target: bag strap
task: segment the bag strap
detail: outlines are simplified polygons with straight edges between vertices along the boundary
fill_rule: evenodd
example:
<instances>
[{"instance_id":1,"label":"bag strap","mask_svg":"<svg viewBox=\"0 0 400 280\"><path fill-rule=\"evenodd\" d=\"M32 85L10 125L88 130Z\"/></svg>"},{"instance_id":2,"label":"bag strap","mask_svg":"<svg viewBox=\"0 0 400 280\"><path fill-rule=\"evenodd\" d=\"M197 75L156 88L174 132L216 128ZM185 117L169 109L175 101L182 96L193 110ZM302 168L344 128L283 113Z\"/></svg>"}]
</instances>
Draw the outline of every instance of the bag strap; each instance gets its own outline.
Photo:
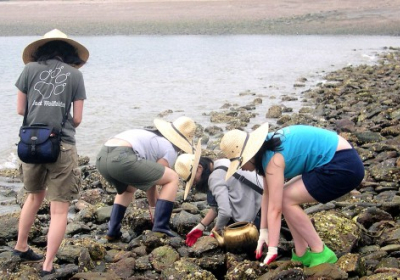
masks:
<instances>
[{"instance_id":1,"label":"bag strap","mask_svg":"<svg viewBox=\"0 0 400 280\"><path fill-rule=\"evenodd\" d=\"M61 123L61 128L60 133L61 135L62 129L64 126L66 121L67 121L70 109L71 109L71 103L73 102L71 102L68 107ZM26 120L28 112L28 100L26 100L26 108L24 114L23 124L25 127L26 123ZM27 95L26 96L27 98Z\"/></svg>"},{"instance_id":2,"label":"bag strap","mask_svg":"<svg viewBox=\"0 0 400 280\"><path fill-rule=\"evenodd\" d=\"M262 190L255 184L243 176L242 176L236 172L233 175L233 177L237 179L239 181L245 184L261 195L263 194L263 190ZM221 169L226 171L229 169L225 166L219 166L214 169L214 170Z\"/></svg>"}]
</instances>

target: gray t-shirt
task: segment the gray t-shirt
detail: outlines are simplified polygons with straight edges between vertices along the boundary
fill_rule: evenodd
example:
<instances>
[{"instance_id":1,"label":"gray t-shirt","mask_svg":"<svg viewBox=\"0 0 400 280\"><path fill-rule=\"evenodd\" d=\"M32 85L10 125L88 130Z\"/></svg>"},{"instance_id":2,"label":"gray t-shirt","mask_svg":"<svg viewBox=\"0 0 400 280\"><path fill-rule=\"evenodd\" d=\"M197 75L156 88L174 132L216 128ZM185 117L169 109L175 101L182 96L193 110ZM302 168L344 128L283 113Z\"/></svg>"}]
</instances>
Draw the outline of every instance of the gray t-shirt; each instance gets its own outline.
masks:
<instances>
[{"instance_id":1,"label":"gray t-shirt","mask_svg":"<svg viewBox=\"0 0 400 280\"><path fill-rule=\"evenodd\" d=\"M44 63L33 62L26 64L22 72L15 85L22 92L27 94L28 110L26 125L31 125L35 123L41 123L59 128L61 128L61 123L68 109L72 110L72 102L86 99L86 92L82 73L77 69L56 59L52 59ZM62 129L62 141L75 145L75 129L73 125L71 112L69 114L68 119Z\"/></svg>"},{"instance_id":2,"label":"gray t-shirt","mask_svg":"<svg viewBox=\"0 0 400 280\"><path fill-rule=\"evenodd\" d=\"M174 166L177 156L177 152L171 142L170 142L165 138L156 134L154 132L143 129L132 129L120 133L113 137L124 140L130 143L133 149L144 159L156 162L160 159L164 159L168 162L170 169Z\"/></svg>"},{"instance_id":3,"label":"gray t-shirt","mask_svg":"<svg viewBox=\"0 0 400 280\"><path fill-rule=\"evenodd\" d=\"M257 192L235 178L233 176L226 181L225 180L226 171L222 169L215 169L220 165L228 167L231 162L227 159L219 159L214 162L214 170L211 174L208 181L210 190L215 198L218 205L218 215L216 225L217 229L223 229L228 223L231 218L236 222L253 222L261 206L262 195ZM254 172L239 170L236 172L238 173L255 184L260 186L260 189L263 189L263 178Z\"/></svg>"}]
</instances>

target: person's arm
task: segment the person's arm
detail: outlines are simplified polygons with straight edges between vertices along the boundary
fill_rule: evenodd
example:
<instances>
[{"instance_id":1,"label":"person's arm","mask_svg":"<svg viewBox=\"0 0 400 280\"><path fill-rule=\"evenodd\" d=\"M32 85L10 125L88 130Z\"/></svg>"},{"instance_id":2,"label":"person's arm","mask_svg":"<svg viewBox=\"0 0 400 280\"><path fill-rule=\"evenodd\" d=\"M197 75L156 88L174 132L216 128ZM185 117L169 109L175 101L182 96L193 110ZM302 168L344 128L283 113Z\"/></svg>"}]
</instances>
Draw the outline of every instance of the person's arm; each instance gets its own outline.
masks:
<instances>
[{"instance_id":1,"label":"person's arm","mask_svg":"<svg viewBox=\"0 0 400 280\"><path fill-rule=\"evenodd\" d=\"M263 181L264 189L262 197L261 207L261 211L260 228L268 228L268 187L267 182L265 177L263 177Z\"/></svg>"},{"instance_id":2,"label":"person's arm","mask_svg":"<svg viewBox=\"0 0 400 280\"><path fill-rule=\"evenodd\" d=\"M84 100L82 99L78 100L75 100L73 103L73 125L74 127L78 127L80 124L82 120L83 116L83 110Z\"/></svg>"},{"instance_id":3,"label":"person's arm","mask_svg":"<svg viewBox=\"0 0 400 280\"><path fill-rule=\"evenodd\" d=\"M284 170L285 166L283 157L280 153L276 153L271 159L266 169L266 180L268 191L268 201L267 226L269 230L269 241L268 245L274 247L278 246L280 233L282 213L283 194L284 186Z\"/></svg>"},{"instance_id":4,"label":"person's arm","mask_svg":"<svg viewBox=\"0 0 400 280\"><path fill-rule=\"evenodd\" d=\"M201 224L202 224L206 227L210 225L214 220L217 216L218 215L217 212L214 211L212 207L211 207L204 218L201 220Z\"/></svg>"},{"instance_id":5,"label":"person's arm","mask_svg":"<svg viewBox=\"0 0 400 280\"><path fill-rule=\"evenodd\" d=\"M218 217L215 225L214 230L220 230L224 228L232 217L232 210L230 204L228 188L226 184L225 178L224 176L218 177L211 175L209 179L209 186L212 193L217 203L218 207ZM220 172L224 175L225 175L225 172Z\"/></svg>"},{"instance_id":6,"label":"person's arm","mask_svg":"<svg viewBox=\"0 0 400 280\"><path fill-rule=\"evenodd\" d=\"M17 96L17 114L24 116L26 108L27 98L26 94L19 90L18 89Z\"/></svg>"},{"instance_id":7,"label":"person's arm","mask_svg":"<svg viewBox=\"0 0 400 280\"><path fill-rule=\"evenodd\" d=\"M284 178L284 171L285 165L283 156L279 153L276 153L271 159L267 166L266 171L266 184L268 191L268 199L267 222L268 232L267 236L268 240L268 251L263 263L268 265L278 257L278 248L280 233L282 213Z\"/></svg>"},{"instance_id":8,"label":"person's arm","mask_svg":"<svg viewBox=\"0 0 400 280\"><path fill-rule=\"evenodd\" d=\"M260 233L258 242L256 250L256 259L259 259L262 255L262 253L264 246L268 246L269 239L268 232L268 188L267 184L266 179L267 178L263 177L263 181L264 189L262 197L261 206L260 228Z\"/></svg>"}]
</instances>

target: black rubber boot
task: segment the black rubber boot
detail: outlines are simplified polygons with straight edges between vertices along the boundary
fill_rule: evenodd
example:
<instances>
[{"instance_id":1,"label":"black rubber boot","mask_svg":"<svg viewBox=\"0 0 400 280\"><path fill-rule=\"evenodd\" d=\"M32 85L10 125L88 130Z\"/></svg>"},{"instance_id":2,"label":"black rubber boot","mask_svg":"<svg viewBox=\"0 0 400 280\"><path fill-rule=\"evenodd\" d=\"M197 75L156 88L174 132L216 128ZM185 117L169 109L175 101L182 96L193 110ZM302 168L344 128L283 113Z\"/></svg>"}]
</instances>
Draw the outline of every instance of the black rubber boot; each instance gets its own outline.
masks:
<instances>
[{"instance_id":1,"label":"black rubber boot","mask_svg":"<svg viewBox=\"0 0 400 280\"><path fill-rule=\"evenodd\" d=\"M109 241L112 241L117 240L121 238L122 234L120 231L121 227L121 223L126 211L127 207L124 206L119 204L114 204L111 213L110 220L108 224L108 231L106 237Z\"/></svg>"},{"instance_id":2,"label":"black rubber boot","mask_svg":"<svg viewBox=\"0 0 400 280\"><path fill-rule=\"evenodd\" d=\"M175 237L177 235L173 233L169 227L169 222L172 212L174 204L173 202L165 200L159 199L158 199L156 203L156 205L154 217L154 223L152 231L155 232L161 232L166 234L171 237Z\"/></svg>"}]
</instances>

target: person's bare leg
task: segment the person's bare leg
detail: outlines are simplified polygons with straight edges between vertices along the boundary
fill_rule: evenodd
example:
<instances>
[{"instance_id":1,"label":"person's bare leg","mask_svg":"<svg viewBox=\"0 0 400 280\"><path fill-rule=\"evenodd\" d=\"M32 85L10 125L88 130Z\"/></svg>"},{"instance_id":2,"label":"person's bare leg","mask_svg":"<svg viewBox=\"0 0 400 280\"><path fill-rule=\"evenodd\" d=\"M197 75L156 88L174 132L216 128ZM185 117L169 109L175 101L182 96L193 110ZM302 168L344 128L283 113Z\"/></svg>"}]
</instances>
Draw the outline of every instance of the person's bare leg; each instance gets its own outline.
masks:
<instances>
[{"instance_id":1,"label":"person's bare leg","mask_svg":"<svg viewBox=\"0 0 400 280\"><path fill-rule=\"evenodd\" d=\"M165 168L165 170L164 174L161 179L156 183L163 186L162 187L162 188L159 195L159 199L162 199L170 201L175 201L179 183L179 177L176 172L169 168Z\"/></svg>"},{"instance_id":2,"label":"person's bare leg","mask_svg":"<svg viewBox=\"0 0 400 280\"><path fill-rule=\"evenodd\" d=\"M295 240L296 252L299 256L303 255L307 249L307 243L312 252L321 252L323 249L323 243L307 215L300 206L301 204L315 202L312 196L307 191L301 178L296 178L285 185L283 196L283 213L286 220L293 230Z\"/></svg>"},{"instance_id":3,"label":"person's bare leg","mask_svg":"<svg viewBox=\"0 0 400 280\"><path fill-rule=\"evenodd\" d=\"M14 248L19 251L24 252L28 250L28 239L29 233L35 219L36 214L40 207L42 203L45 196L45 191L42 191L38 193L30 193L26 199L20 214L20 217L18 229L18 237L17 242Z\"/></svg>"},{"instance_id":4,"label":"person's bare leg","mask_svg":"<svg viewBox=\"0 0 400 280\"><path fill-rule=\"evenodd\" d=\"M157 190L157 185L154 185L154 186L147 190L146 193L147 199L150 207L155 207L157 199L158 199L159 194Z\"/></svg>"},{"instance_id":5,"label":"person's bare leg","mask_svg":"<svg viewBox=\"0 0 400 280\"><path fill-rule=\"evenodd\" d=\"M149 206L149 211L152 223L153 221L154 223L154 216L156 203L159 195L157 188L157 185L155 185L145 192L147 193L146 194Z\"/></svg>"},{"instance_id":6,"label":"person's bare leg","mask_svg":"<svg viewBox=\"0 0 400 280\"><path fill-rule=\"evenodd\" d=\"M305 239L297 232L297 229L285 218L285 220L290 230L291 234L292 235L295 247L295 251L296 255L300 256L304 255L304 254L309 246ZM301 176L297 176L288 182L285 187L286 188L298 180L301 180ZM285 216L285 213L282 214ZM282 209L285 210L285 209L286 208Z\"/></svg>"},{"instance_id":7,"label":"person's bare leg","mask_svg":"<svg viewBox=\"0 0 400 280\"><path fill-rule=\"evenodd\" d=\"M121 194L117 194L114 200L114 204L118 204L123 206L128 207L132 200L133 196L137 189L136 188L132 186L128 186L125 192Z\"/></svg>"},{"instance_id":8,"label":"person's bare leg","mask_svg":"<svg viewBox=\"0 0 400 280\"><path fill-rule=\"evenodd\" d=\"M303 256L309 246L305 239L297 232L296 228L292 226L288 221L286 218L286 222L290 230L291 234L293 238L295 248L295 252L297 256Z\"/></svg>"},{"instance_id":9,"label":"person's bare leg","mask_svg":"<svg viewBox=\"0 0 400 280\"><path fill-rule=\"evenodd\" d=\"M69 202L52 201L50 205L51 215L50 225L47 237L47 249L46 256L45 260L43 264L43 271L51 271L53 267L53 262L60 245L63 239L66 230L67 222L67 217L69 205Z\"/></svg>"}]
</instances>

